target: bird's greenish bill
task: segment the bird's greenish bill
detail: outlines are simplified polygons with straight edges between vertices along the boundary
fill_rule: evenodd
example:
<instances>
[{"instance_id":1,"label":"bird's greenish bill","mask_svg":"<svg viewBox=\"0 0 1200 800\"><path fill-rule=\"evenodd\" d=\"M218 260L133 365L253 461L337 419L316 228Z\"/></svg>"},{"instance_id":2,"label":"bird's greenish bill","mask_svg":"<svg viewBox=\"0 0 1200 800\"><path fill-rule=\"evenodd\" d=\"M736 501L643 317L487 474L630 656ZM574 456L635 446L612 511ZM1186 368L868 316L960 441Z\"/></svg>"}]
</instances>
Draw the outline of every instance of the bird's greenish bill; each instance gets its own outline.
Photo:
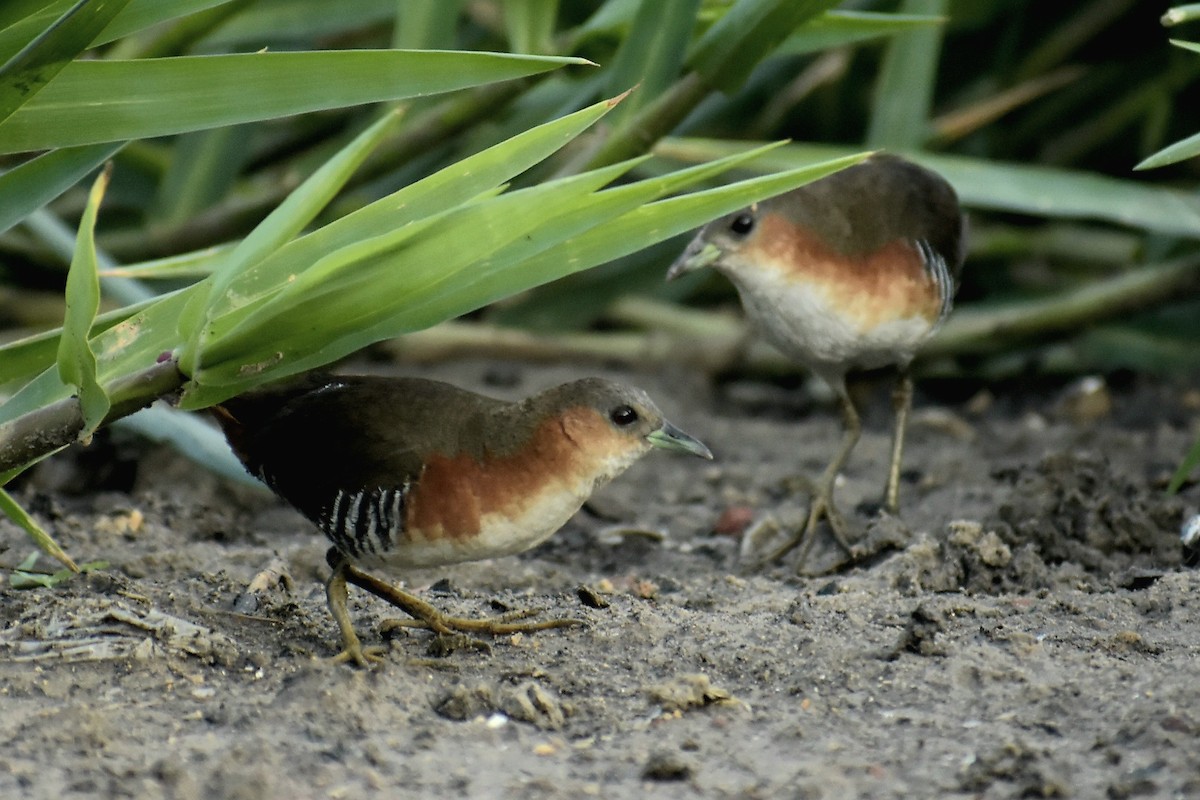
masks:
<instances>
[{"instance_id":1,"label":"bird's greenish bill","mask_svg":"<svg viewBox=\"0 0 1200 800\"><path fill-rule=\"evenodd\" d=\"M648 434L645 438L654 446L664 449L690 453L709 460L713 460L713 455L709 448L697 439L687 434L669 422L664 421L662 427Z\"/></svg>"},{"instance_id":2,"label":"bird's greenish bill","mask_svg":"<svg viewBox=\"0 0 1200 800\"><path fill-rule=\"evenodd\" d=\"M683 274L712 265L720 259L722 252L717 245L703 240L702 235L692 241L676 261L672 264L667 273L667 280L672 280Z\"/></svg>"}]
</instances>

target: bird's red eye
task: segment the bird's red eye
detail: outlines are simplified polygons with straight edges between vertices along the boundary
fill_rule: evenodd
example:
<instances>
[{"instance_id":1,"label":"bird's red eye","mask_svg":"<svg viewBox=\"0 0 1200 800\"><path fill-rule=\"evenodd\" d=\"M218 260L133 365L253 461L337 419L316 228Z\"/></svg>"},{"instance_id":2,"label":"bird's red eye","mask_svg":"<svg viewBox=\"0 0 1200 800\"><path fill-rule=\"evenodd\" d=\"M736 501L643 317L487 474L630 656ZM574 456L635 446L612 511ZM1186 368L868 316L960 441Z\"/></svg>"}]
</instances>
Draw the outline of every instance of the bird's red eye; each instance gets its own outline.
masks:
<instances>
[{"instance_id":1,"label":"bird's red eye","mask_svg":"<svg viewBox=\"0 0 1200 800\"><path fill-rule=\"evenodd\" d=\"M631 407L627 405L622 405L617 407L610 412L610 419L616 424L620 426L627 426L638 420L638 413Z\"/></svg>"},{"instance_id":2,"label":"bird's red eye","mask_svg":"<svg viewBox=\"0 0 1200 800\"><path fill-rule=\"evenodd\" d=\"M746 235L752 230L755 224L755 219L753 215L744 212L737 215L730 224L730 230L734 233L740 235Z\"/></svg>"}]
</instances>

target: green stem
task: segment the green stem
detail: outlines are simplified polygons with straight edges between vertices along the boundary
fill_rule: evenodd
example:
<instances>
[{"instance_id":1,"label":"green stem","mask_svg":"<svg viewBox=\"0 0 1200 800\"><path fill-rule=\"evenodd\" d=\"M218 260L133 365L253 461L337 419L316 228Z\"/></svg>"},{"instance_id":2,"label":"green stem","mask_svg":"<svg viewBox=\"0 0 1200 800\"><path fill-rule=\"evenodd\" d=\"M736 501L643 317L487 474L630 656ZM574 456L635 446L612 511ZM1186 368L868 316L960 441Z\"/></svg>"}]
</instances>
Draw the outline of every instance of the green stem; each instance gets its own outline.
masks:
<instances>
[{"instance_id":1,"label":"green stem","mask_svg":"<svg viewBox=\"0 0 1200 800\"><path fill-rule=\"evenodd\" d=\"M6 473L74 442L84 427L84 418L78 398L71 397L42 407L0 425L0 473ZM173 361L166 361L141 372L119 378L106 387L112 405L100 426L106 425L135 412L164 396L168 396L182 387L186 380Z\"/></svg>"}]
</instances>

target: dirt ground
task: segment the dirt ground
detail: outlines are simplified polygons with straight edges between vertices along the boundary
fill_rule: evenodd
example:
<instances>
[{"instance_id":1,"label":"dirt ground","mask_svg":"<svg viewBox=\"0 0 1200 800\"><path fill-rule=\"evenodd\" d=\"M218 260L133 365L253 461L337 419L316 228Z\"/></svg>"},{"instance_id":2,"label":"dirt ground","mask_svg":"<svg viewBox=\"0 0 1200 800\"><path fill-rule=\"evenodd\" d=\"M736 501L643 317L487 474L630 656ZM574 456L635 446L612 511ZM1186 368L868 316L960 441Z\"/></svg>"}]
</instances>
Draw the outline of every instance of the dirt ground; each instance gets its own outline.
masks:
<instances>
[{"instance_id":1,"label":"dirt ground","mask_svg":"<svg viewBox=\"0 0 1200 800\"><path fill-rule=\"evenodd\" d=\"M1178 537L1183 516L1200 511L1200 484L1169 498L1162 487L1198 432L1200 391L1138 377L1093 395L1062 387L956 396L920 385L905 464L902 521L876 511L888 454L890 406L883 385L867 395L864 436L837 491L859 538L853 564L823 538L802 577L791 562L755 569L741 551L770 546L771 525L796 526L806 503L786 479L819 472L839 440L837 414L802 391L747 380L713 387L697 376L611 374L647 388L675 423L711 445L715 463L655 451L603 491L552 540L524 556L402 575L403 582L446 610L470 616L529 606L588 621L585 627L501 638L486 652L465 648L446 653L422 630L392 638L387 662L370 672L327 662L339 645L323 596L325 540L303 519L265 494L210 475L167 450L114 437L48 463L16 492L78 560L105 559L111 566L51 589L0 588L0 797L642 797L1179 797L1200 795L1200 574L1186 565ZM579 369L464 362L419 372L506 397L579 376ZM365 643L378 643L385 605L351 589L351 610ZM30 547L15 526L0 522L0 561L19 563Z\"/></svg>"}]
</instances>

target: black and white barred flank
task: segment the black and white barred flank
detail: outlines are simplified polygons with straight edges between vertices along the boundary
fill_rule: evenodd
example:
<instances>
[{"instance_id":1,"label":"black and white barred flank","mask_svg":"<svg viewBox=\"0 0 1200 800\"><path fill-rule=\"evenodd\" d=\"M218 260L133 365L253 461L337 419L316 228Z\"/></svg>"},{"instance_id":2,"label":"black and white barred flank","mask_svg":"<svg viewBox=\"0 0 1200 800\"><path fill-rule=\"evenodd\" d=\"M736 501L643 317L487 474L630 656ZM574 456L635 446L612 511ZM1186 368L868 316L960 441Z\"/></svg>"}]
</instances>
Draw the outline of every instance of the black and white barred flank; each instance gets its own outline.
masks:
<instances>
[{"instance_id":1,"label":"black and white barred flank","mask_svg":"<svg viewBox=\"0 0 1200 800\"><path fill-rule=\"evenodd\" d=\"M927 240L919 239L914 242L920 254L925 269L938 290L940 302L937 324L944 322L951 310L956 289L954 278L944 257Z\"/></svg>"},{"instance_id":2,"label":"black and white barred flank","mask_svg":"<svg viewBox=\"0 0 1200 800\"><path fill-rule=\"evenodd\" d=\"M331 501L314 521L338 548L354 558L368 553L378 555L393 549L404 530L406 498L409 487L407 483L400 487L350 491L338 490Z\"/></svg>"}]
</instances>

